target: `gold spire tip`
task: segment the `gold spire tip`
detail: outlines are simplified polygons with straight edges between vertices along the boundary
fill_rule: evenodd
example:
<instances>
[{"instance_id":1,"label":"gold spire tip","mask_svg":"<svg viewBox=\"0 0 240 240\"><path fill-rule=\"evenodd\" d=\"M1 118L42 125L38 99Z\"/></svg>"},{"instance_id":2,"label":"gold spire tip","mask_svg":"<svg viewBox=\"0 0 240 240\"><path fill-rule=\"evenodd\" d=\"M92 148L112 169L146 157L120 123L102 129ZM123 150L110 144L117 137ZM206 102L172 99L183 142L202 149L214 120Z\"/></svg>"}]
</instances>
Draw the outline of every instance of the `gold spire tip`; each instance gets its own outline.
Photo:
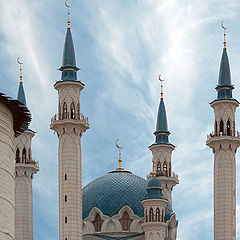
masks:
<instances>
[{"instance_id":1,"label":"gold spire tip","mask_svg":"<svg viewBox=\"0 0 240 240\"><path fill-rule=\"evenodd\" d=\"M121 149L123 149L123 147L120 147L118 144L119 137L116 141L116 143L115 143L117 147L119 150L119 157L118 161L119 165L117 169L115 170L122 171L124 170L121 165L122 161L121 156Z\"/></svg>"},{"instance_id":2,"label":"gold spire tip","mask_svg":"<svg viewBox=\"0 0 240 240\"><path fill-rule=\"evenodd\" d=\"M18 57L17 60L17 62L20 66L20 83L22 83L22 65L23 63L19 61L20 57Z\"/></svg>"},{"instance_id":3,"label":"gold spire tip","mask_svg":"<svg viewBox=\"0 0 240 240\"><path fill-rule=\"evenodd\" d=\"M226 50L226 29L228 28L224 27L223 23L224 25L224 21L222 21L221 24L221 26L224 30L224 43L223 41L224 45L224 48L222 49Z\"/></svg>"},{"instance_id":4,"label":"gold spire tip","mask_svg":"<svg viewBox=\"0 0 240 240\"><path fill-rule=\"evenodd\" d=\"M163 81L165 80L161 79L161 73L158 77L158 78L161 83L161 100L163 100Z\"/></svg>"},{"instance_id":5,"label":"gold spire tip","mask_svg":"<svg viewBox=\"0 0 240 240\"><path fill-rule=\"evenodd\" d=\"M68 9L68 22L67 20L68 27L66 28L70 29L70 7L67 3L67 0L65 0L65 5Z\"/></svg>"},{"instance_id":6,"label":"gold spire tip","mask_svg":"<svg viewBox=\"0 0 240 240\"><path fill-rule=\"evenodd\" d=\"M156 175L156 165L154 159L152 159L153 165L153 176L155 179Z\"/></svg>"}]
</instances>

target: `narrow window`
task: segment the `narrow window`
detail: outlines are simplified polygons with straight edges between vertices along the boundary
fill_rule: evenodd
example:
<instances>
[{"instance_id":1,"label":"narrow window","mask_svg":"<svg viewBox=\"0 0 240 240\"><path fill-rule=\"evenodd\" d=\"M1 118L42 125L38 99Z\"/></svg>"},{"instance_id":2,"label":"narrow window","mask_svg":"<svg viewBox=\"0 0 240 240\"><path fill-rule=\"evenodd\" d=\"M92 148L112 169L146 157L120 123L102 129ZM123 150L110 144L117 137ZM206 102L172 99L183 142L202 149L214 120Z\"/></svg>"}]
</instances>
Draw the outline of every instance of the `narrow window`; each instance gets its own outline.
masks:
<instances>
[{"instance_id":1,"label":"narrow window","mask_svg":"<svg viewBox=\"0 0 240 240\"><path fill-rule=\"evenodd\" d=\"M150 208L149 215L149 222L154 222L154 217L153 210L154 209Z\"/></svg>"},{"instance_id":2,"label":"narrow window","mask_svg":"<svg viewBox=\"0 0 240 240\"><path fill-rule=\"evenodd\" d=\"M79 121L80 117L80 105L78 101L77 108L77 118Z\"/></svg>"},{"instance_id":3,"label":"narrow window","mask_svg":"<svg viewBox=\"0 0 240 240\"><path fill-rule=\"evenodd\" d=\"M227 125L227 135L230 136L231 136L230 122L230 120L228 118Z\"/></svg>"},{"instance_id":4,"label":"narrow window","mask_svg":"<svg viewBox=\"0 0 240 240\"><path fill-rule=\"evenodd\" d=\"M67 117L67 105L65 101L63 104L63 108L62 119L66 119Z\"/></svg>"},{"instance_id":5,"label":"narrow window","mask_svg":"<svg viewBox=\"0 0 240 240\"><path fill-rule=\"evenodd\" d=\"M157 176L160 176L161 172L161 164L162 163L158 162L157 167Z\"/></svg>"},{"instance_id":6,"label":"narrow window","mask_svg":"<svg viewBox=\"0 0 240 240\"><path fill-rule=\"evenodd\" d=\"M70 107L71 113L71 119L75 119L75 107L73 102L72 102Z\"/></svg>"},{"instance_id":7,"label":"narrow window","mask_svg":"<svg viewBox=\"0 0 240 240\"><path fill-rule=\"evenodd\" d=\"M158 207L156 210L156 221L158 222L162 221L160 219L160 211Z\"/></svg>"},{"instance_id":8,"label":"narrow window","mask_svg":"<svg viewBox=\"0 0 240 240\"><path fill-rule=\"evenodd\" d=\"M67 195L65 195L65 202L67 202Z\"/></svg>"},{"instance_id":9,"label":"narrow window","mask_svg":"<svg viewBox=\"0 0 240 240\"><path fill-rule=\"evenodd\" d=\"M163 167L164 175L167 176L168 175L167 172L168 172L167 169L167 164L164 160Z\"/></svg>"},{"instance_id":10,"label":"narrow window","mask_svg":"<svg viewBox=\"0 0 240 240\"><path fill-rule=\"evenodd\" d=\"M148 216L147 211L146 209L145 216L145 221L148 222Z\"/></svg>"},{"instance_id":11,"label":"narrow window","mask_svg":"<svg viewBox=\"0 0 240 240\"><path fill-rule=\"evenodd\" d=\"M65 174L65 180L67 180L67 174Z\"/></svg>"},{"instance_id":12,"label":"narrow window","mask_svg":"<svg viewBox=\"0 0 240 240\"><path fill-rule=\"evenodd\" d=\"M171 161L169 164L169 176L171 176Z\"/></svg>"},{"instance_id":13,"label":"narrow window","mask_svg":"<svg viewBox=\"0 0 240 240\"><path fill-rule=\"evenodd\" d=\"M162 222L164 222L164 210L162 208L162 212L161 219L162 217Z\"/></svg>"},{"instance_id":14,"label":"narrow window","mask_svg":"<svg viewBox=\"0 0 240 240\"><path fill-rule=\"evenodd\" d=\"M31 160L31 149L29 149L28 152L28 159Z\"/></svg>"},{"instance_id":15,"label":"narrow window","mask_svg":"<svg viewBox=\"0 0 240 240\"><path fill-rule=\"evenodd\" d=\"M123 231L128 231L130 230L130 226L132 222L132 220L130 218L128 213L126 212L124 212L121 219L120 220L120 221L122 228Z\"/></svg>"},{"instance_id":16,"label":"narrow window","mask_svg":"<svg viewBox=\"0 0 240 240\"><path fill-rule=\"evenodd\" d=\"M99 214L97 214L94 221L93 220L93 224L95 228L95 232L100 232L101 230L102 224L103 222Z\"/></svg>"},{"instance_id":17,"label":"narrow window","mask_svg":"<svg viewBox=\"0 0 240 240\"><path fill-rule=\"evenodd\" d=\"M215 135L217 135L217 121L215 121Z\"/></svg>"},{"instance_id":18,"label":"narrow window","mask_svg":"<svg viewBox=\"0 0 240 240\"><path fill-rule=\"evenodd\" d=\"M220 136L223 135L224 135L224 124L222 119L220 122Z\"/></svg>"},{"instance_id":19,"label":"narrow window","mask_svg":"<svg viewBox=\"0 0 240 240\"><path fill-rule=\"evenodd\" d=\"M24 147L22 154L22 162L25 163L26 163L26 149Z\"/></svg>"},{"instance_id":20,"label":"narrow window","mask_svg":"<svg viewBox=\"0 0 240 240\"><path fill-rule=\"evenodd\" d=\"M65 223L67 223L67 217L65 217Z\"/></svg>"},{"instance_id":21,"label":"narrow window","mask_svg":"<svg viewBox=\"0 0 240 240\"><path fill-rule=\"evenodd\" d=\"M64 239L67 240L67 238Z\"/></svg>"},{"instance_id":22,"label":"narrow window","mask_svg":"<svg viewBox=\"0 0 240 240\"><path fill-rule=\"evenodd\" d=\"M20 163L20 158L19 149L17 147L16 156L16 163Z\"/></svg>"}]
</instances>

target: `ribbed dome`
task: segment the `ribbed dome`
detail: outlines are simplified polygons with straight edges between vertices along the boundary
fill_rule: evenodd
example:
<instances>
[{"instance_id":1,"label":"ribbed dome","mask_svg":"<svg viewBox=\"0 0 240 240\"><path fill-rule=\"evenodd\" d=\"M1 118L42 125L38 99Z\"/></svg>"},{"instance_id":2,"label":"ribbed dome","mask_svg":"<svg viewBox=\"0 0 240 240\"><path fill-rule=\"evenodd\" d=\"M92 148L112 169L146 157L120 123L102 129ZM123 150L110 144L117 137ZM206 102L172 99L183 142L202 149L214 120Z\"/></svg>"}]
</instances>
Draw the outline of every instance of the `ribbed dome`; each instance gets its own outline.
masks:
<instances>
[{"instance_id":1,"label":"ribbed dome","mask_svg":"<svg viewBox=\"0 0 240 240\"><path fill-rule=\"evenodd\" d=\"M113 171L104 176L101 177L88 184L87 186L83 188L83 220L87 217L92 209L92 208L97 207L102 211L104 215L112 216L118 213L121 208L127 205L132 209L134 213L140 217L143 217L144 213L143 208L141 202L144 197L146 193L147 181L144 179L135 175L130 172L126 171Z\"/></svg>"}]
</instances>

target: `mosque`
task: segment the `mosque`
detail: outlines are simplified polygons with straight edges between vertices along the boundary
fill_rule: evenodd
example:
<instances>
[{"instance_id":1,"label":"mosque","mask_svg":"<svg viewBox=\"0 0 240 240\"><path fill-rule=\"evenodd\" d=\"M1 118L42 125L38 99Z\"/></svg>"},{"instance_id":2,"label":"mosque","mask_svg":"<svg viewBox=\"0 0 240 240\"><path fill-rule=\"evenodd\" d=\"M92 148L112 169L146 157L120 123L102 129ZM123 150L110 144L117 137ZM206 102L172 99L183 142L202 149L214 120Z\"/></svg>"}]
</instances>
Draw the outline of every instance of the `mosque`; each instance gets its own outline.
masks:
<instances>
[{"instance_id":1,"label":"mosque","mask_svg":"<svg viewBox=\"0 0 240 240\"><path fill-rule=\"evenodd\" d=\"M121 148L116 140L116 145L119 149L119 164L118 168L82 187L82 173L81 142L84 132L90 129L88 118L81 113L80 95L85 85L77 79L77 73L79 69L76 64L75 55L68 10L68 24L63 53L61 72L61 79L54 84L54 88L58 91L58 112L51 120L50 129L57 133L59 141L58 166L59 202L59 240L88 240L101 239L110 240L114 239L123 240L177 240L178 222L172 200L172 190L179 182L178 175L174 174L171 158L175 146L169 140L170 132L168 128L166 110L164 102L162 80L160 76L161 86L160 101L156 120L155 139L148 149L152 152L152 158L148 163L153 165L153 169L146 180L121 167ZM31 116L27 106L23 85L21 61L17 59L20 66L20 80L17 101L0 92L0 226L0 240L33 240L33 210L32 183L33 177L39 170L39 163L32 158L31 145L35 132L29 128ZM224 31L224 44L217 88L217 97L211 104L214 110L215 116L214 130L207 138L207 145L213 150L214 156L214 240L236 240L236 168L235 155L240 142L240 135L235 129L235 111L240 103L232 97L233 85L232 86Z\"/></svg>"}]
</instances>

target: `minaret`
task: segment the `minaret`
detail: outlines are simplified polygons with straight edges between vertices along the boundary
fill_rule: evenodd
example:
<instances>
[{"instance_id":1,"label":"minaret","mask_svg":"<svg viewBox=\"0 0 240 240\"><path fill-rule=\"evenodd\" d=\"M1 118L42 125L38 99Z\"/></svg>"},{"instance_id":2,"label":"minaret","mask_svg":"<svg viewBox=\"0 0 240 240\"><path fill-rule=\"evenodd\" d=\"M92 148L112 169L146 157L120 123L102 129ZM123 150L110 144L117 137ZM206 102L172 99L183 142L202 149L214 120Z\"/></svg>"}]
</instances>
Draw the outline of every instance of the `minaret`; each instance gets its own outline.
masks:
<instances>
[{"instance_id":1,"label":"minaret","mask_svg":"<svg viewBox=\"0 0 240 240\"><path fill-rule=\"evenodd\" d=\"M235 115L236 109L239 105L238 101L232 97L232 91L234 88L231 82L230 70L226 47L225 33L225 29L222 24L224 31L224 45L220 67L218 84L216 88L217 92L217 99L210 103L211 106L214 110L215 117L214 132L208 135L206 144L211 148L214 154L214 240L236 240L236 162L235 157L237 149L240 144L240 139L239 134L235 129Z\"/></svg>"},{"instance_id":2,"label":"minaret","mask_svg":"<svg viewBox=\"0 0 240 240\"><path fill-rule=\"evenodd\" d=\"M70 28L69 11L68 12L68 26L65 41L63 56L62 66L60 69L62 76L61 80L56 82L54 86L58 93L59 98L58 109L58 115L56 115L52 118L50 128L57 133L59 140L58 160L59 172L58 176L59 178L59 240L82 240L82 176L81 153L81 139L84 132L89 128L88 119L80 111L80 93L84 86L82 82L77 80L77 71L80 70L76 66L74 47Z\"/></svg>"},{"instance_id":3,"label":"minaret","mask_svg":"<svg viewBox=\"0 0 240 240\"><path fill-rule=\"evenodd\" d=\"M167 236L167 231L168 225L165 220L165 211L168 201L164 195L163 195L161 186L161 182L159 178L156 178L155 163L154 161L153 163L153 178L148 182L147 189L147 193L143 200L142 199L142 204L144 208L144 221L142 224L143 229L145 234L145 240L154 240L152 239L161 240L165 240Z\"/></svg>"},{"instance_id":4,"label":"minaret","mask_svg":"<svg viewBox=\"0 0 240 240\"><path fill-rule=\"evenodd\" d=\"M159 79L161 82L161 97L158 112L156 130L154 133L156 137L156 141L149 148L152 152L154 162L156 166L156 175L161 181L162 189L164 194L172 205L172 190L175 185L179 183L178 176L172 171L172 167L171 158L172 152L175 148L174 144L169 143L168 137L170 133L168 129L167 118L164 102L163 95L163 82L159 74Z\"/></svg>"},{"instance_id":5,"label":"minaret","mask_svg":"<svg viewBox=\"0 0 240 240\"><path fill-rule=\"evenodd\" d=\"M16 160L15 171L16 169L15 186L15 230L16 240L33 240L33 204L32 187L32 183L33 177L39 170L38 162L32 159L31 143L34 136L35 132L29 129L27 123L23 123L22 127L24 131L22 134L15 138ZM20 82L18 92L17 100L20 102L26 107L26 101L25 96L22 79L22 63L20 63L18 57L18 62L20 65Z\"/></svg>"}]
</instances>

